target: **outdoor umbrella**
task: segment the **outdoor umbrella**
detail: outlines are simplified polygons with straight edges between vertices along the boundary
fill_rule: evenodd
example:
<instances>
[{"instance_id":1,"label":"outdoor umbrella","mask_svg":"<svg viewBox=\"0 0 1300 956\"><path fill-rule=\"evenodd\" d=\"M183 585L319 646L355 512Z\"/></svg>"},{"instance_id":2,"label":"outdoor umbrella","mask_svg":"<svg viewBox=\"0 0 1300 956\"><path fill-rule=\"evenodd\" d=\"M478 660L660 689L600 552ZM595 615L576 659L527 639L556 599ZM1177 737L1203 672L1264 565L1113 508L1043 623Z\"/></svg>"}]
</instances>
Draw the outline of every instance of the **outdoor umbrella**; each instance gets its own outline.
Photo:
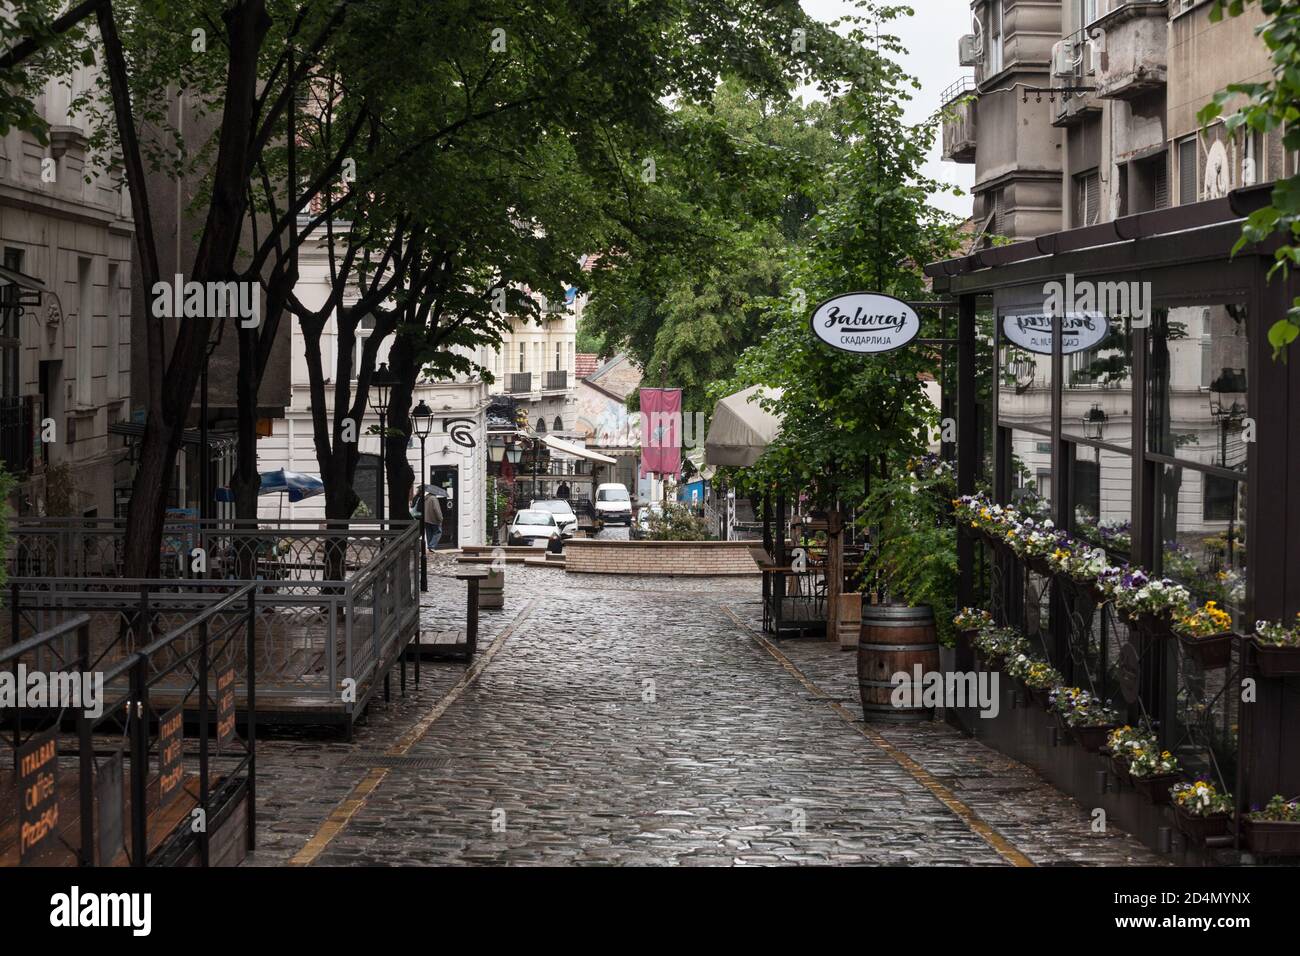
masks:
<instances>
[{"instance_id":1,"label":"outdoor umbrella","mask_svg":"<svg viewBox=\"0 0 1300 956\"><path fill-rule=\"evenodd\" d=\"M280 494L287 494L290 502L297 502L305 498L312 497L323 493L324 485L320 478L313 475L291 471L284 468L269 472L261 473L259 495Z\"/></svg>"},{"instance_id":2,"label":"outdoor umbrella","mask_svg":"<svg viewBox=\"0 0 1300 956\"><path fill-rule=\"evenodd\" d=\"M718 402L707 434L705 446L708 465L745 467L753 465L780 431L781 418L765 410L758 402L764 398L779 398L783 393L782 389L754 386L723 398Z\"/></svg>"}]
</instances>

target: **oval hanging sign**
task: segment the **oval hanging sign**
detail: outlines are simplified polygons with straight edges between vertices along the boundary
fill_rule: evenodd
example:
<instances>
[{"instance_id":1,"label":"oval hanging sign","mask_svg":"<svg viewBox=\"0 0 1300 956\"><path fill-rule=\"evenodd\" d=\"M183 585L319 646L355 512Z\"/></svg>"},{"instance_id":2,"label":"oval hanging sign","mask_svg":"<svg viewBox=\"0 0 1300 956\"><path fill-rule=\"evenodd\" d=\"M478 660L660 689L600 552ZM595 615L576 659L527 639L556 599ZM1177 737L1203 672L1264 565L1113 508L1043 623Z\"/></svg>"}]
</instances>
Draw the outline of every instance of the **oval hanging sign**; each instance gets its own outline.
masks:
<instances>
[{"instance_id":1,"label":"oval hanging sign","mask_svg":"<svg viewBox=\"0 0 1300 956\"><path fill-rule=\"evenodd\" d=\"M1053 351L1053 318L1050 313L1006 314L1003 320L1003 332L1006 339L1019 348L1038 354L1051 355ZM1093 348L1100 344L1109 331L1109 320L1105 315L1085 312L1071 312L1064 316L1062 322L1062 354L1070 354Z\"/></svg>"},{"instance_id":2,"label":"oval hanging sign","mask_svg":"<svg viewBox=\"0 0 1300 956\"><path fill-rule=\"evenodd\" d=\"M920 321L915 311L906 303L891 296L867 292L854 292L833 297L816 306L811 319L812 331L822 341L839 350L862 354L868 354L892 351L911 342L920 332Z\"/></svg>"}]
</instances>

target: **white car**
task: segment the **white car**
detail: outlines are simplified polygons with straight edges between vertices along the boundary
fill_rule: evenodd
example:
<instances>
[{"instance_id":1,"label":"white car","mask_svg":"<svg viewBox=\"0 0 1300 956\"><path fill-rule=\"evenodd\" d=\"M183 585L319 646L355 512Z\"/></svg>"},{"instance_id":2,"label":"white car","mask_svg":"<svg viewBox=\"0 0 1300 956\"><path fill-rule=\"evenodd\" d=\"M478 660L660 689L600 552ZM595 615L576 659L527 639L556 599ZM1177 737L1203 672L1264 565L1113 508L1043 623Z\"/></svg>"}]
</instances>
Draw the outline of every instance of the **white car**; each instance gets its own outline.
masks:
<instances>
[{"instance_id":1,"label":"white car","mask_svg":"<svg viewBox=\"0 0 1300 956\"><path fill-rule=\"evenodd\" d=\"M553 514L563 537L574 537L578 527L578 519L569 502L562 499L546 499L544 500L534 500L531 504L531 509L546 511Z\"/></svg>"},{"instance_id":2,"label":"white car","mask_svg":"<svg viewBox=\"0 0 1300 956\"><path fill-rule=\"evenodd\" d=\"M561 532L554 515L547 511L536 509L525 509L516 513L508 528L507 545L546 548L552 540L561 539Z\"/></svg>"},{"instance_id":3,"label":"white car","mask_svg":"<svg viewBox=\"0 0 1300 956\"><path fill-rule=\"evenodd\" d=\"M651 518L656 515L662 515L663 511L663 504L655 502L644 505L637 513L636 520L637 527L642 531L649 530Z\"/></svg>"},{"instance_id":4,"label":"white car","mask_svg":"<svg viewBox=\"0 0 1300 956\"><path fill-rule=\"evenodd\" d=\"M606 523L622 523L631 526L633 517L630 495L626 487L620 483L608 483L597 486L595 505L597 516Z\"/></svg>"}]
</instances>

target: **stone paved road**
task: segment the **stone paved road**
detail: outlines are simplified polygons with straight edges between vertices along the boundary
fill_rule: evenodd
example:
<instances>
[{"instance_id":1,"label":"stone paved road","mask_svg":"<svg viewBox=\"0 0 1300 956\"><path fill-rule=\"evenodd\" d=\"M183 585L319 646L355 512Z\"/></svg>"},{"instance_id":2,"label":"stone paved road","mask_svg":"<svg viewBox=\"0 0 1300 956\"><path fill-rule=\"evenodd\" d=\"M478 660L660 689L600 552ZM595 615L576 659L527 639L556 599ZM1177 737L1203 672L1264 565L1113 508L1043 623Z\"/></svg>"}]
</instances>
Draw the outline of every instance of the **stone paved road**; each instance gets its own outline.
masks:
<instances>
[{"instance_id":1,"label":"stone paved road","mask_svg":"<svg viewBox=\"0 0 1300 956\"><path fill-rule=\"evenodd\" d=\"M1124 834L1092 835L1084 810L1026 769L941 725L890 728L874 740L864 735L776 658L744 625L758 617L757 584L749 580L598 578L512 565L507 571L507 611L487 614L479 653L496 655L433 721L430 716L465 673L464 665L425 665L422 686L408 697L377 702L352 744L302 736L259 741L259 847L251 864L666 864L670 865L833 864L1155 863L1155 857ZM822 642L788 640L779 649L816 689L853 707L853 656ZM445 761L433 769L367 770L367 758L386 752L404 734L410 744L404 755ZM438 577L424 612L430 623L464 610L456 583ZM959 801L955 810L918 779L917 764Z\"/></svg>"}]
</instances>

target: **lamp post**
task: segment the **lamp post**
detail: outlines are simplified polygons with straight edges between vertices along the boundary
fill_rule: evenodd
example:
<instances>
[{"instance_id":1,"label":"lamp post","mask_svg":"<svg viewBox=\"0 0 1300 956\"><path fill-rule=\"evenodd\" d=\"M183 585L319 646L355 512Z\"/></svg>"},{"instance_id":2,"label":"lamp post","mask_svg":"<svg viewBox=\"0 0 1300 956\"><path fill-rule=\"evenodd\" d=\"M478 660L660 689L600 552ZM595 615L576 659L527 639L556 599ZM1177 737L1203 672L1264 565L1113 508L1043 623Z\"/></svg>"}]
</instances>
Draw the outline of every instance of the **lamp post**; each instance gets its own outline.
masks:
<instances>
[{"instance_id":1,"label":"lamp post","mask_svg":"<svg viewBox=\"0 0 1300 956\"><path fill-rule=\"evenodd\" d=\"M490 480L494 482L491 489L490 505L491 537L495 539L500 523L500 516L497 512L499 497L499 488L501 465L505 458L506 446L504 438L497 436L491 436L487 444L487 450L489 462L497 466L495 470L496 477ZM489 475L493 473L493 469L488 468Z\"/></svg>"},{"instance_id":2,"label":"lamp post","mask_svg":"<svg viewBox=\"0 0 1300 956\"><path fill-rule=\"evenodd\" d=\"M421 455L421 469L417 490L424 492L427 471L425 461L425 444L432 427L433 414L431 409L422 398L417 406L411 411L412 429L420 441ZM424 500L421 496L419 517L420 525L421 555L421 592L427 592L427 541Z\"/></svg>"},{"instance_id":3,"label":"lamp post","mask_svg":"<svg viewBox=\"0 0 1300 956\"><path fill-rule=\"evenodd\" d=\"M381 522L385 519L386 447L386 421L387 409L392 387L396 384L396 377L388 368L387 363L382 363L371 378L371 410L380 417L380 464L377 503L378 507L378 517Z\"/></svg>"}]
</instances>

